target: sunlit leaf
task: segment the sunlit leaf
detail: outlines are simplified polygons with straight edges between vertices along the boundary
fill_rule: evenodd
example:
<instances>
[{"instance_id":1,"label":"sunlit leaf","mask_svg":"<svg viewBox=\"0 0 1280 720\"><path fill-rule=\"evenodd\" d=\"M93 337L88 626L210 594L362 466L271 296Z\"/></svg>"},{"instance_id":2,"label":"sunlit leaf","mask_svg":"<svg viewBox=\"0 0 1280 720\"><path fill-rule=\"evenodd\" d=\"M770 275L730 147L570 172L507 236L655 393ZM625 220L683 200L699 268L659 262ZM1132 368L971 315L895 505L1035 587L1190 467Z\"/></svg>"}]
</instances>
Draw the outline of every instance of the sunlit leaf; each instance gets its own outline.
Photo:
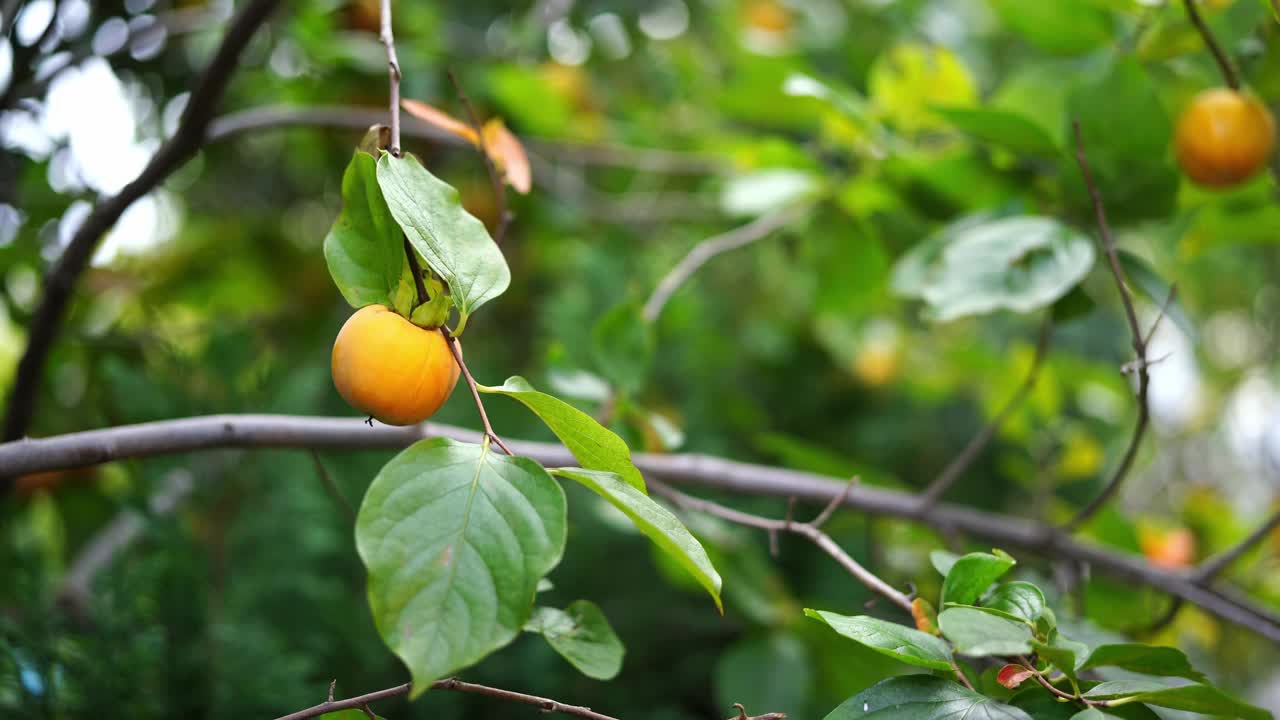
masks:
<instances>
[{"instance_id":1,"label":"sunlit leaf","mask_svg":"<svg viewBox=\"0 0 1280 720\"><path fill-rule=\"evenodd\" d=\"M574 468L559 468L552 471L556 475L577 481L609 502L631 520L637 529L688 572L713 598L718 608L722 608L720 596L721 579L702 545L672 513L615 474Z\"/></svg>"},{"instance_id":2,"label":"sunlit leaf","mask_svg":"<svg viewBox=\"0 0 1280 720\"><path fill-rule=\"evenodd\" d=\"M807 609L803 612L808 616L824 623L841 635L906 664L938 670L951 670L951 652L944 641L930 634L899 624L867 616L845 616L830 612Z\"/></svg>"},{"instance_id":3,"label":"sunlit leaf","mask_svg":"<svg viewBox=\"0 0 1280 720\"><path fill-rule=\"evenodd\" d=\"M411 154L399 159L385 152L377 164L377 179L392 214L413 246L448 286L461 316L457 331L461 332L471 312L488 301L502 294L510 283L510 271L502 254L481 222L463 209L456 189L432 175Z\"/></svg>"},{"instance_id":4,"label":"sunlit leaf","mask_svg":"<svg viewBox=\"0 0 1280 720\"><path fill-rule=\"evenodd\" d=\"M961 607L944 609L939 616L939 624L945 637L952 642L957 653L975 657L995 655L1003 656L1027 654L1031 652L1032 631L1027 625L974 609Z\"/></svg>"},{"instance_id":5,"label":"sunlit leaf","mask_svg":"<svg viewBox=\"0 0 1280 720\"><path fill-rule=\"evenodd\" d=\"M982 593L1016 564L1014 560L1006 554L970 553L959 558L949 569L944 580L941 597L942 604L953 603L965 605L973 604Z\"/></svg>"},{"instance_id":6,"label":"sunlit leaf","mask_svg":"<svg viewBox=\"0 0 1280 720\"><path fill-rule=\"evenodd\" d=\"M643 478L632 462L630 449L622 439L585 413L553 396L537 391L523 377L513 376L499 387L479 386L480 392L505 395L522 403L541 419L585 469L614 473L641 492L646 492Z\"/></svg>"},{"instance_id":7,"label":"sunlit leaf","mask_svg":"<svg viewBox=\"0 0 1280 720\"><path fill-rule=\"evenodd\" d=\"M532 183L531 167L527 154L522 144L505 126L501 119L493 118L486 122L482 129L485 150L502 174L506 182L519 193L526 194L530 191Z\"/></svg>"}]
</instances>

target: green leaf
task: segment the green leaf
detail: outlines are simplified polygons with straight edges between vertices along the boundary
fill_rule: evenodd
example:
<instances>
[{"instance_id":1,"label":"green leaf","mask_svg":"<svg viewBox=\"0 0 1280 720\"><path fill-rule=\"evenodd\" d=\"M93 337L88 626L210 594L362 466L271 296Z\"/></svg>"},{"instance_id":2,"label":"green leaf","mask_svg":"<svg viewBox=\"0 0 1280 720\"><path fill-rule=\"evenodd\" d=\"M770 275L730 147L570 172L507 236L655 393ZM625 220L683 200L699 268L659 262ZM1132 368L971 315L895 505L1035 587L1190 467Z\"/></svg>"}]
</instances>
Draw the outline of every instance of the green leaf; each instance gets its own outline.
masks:
<instances>
[{"instance_id":1,"label":"green leaf","mask_svg":"<svg viewBox=\"0 0 1280 720\"><path fill-rule=\"evenodd\" d=\"M1023 581L1013 581L997 585L981 599L981 605L988 609L1004 613L1013 619L1034 623L1046 607L1046 602L1042 591L1034 584Z\"/></svg>"},{"instance_id":2,"label":"green leaf","mask_svg":"<svg viewBox=\"0 0 1280 720\"><path fill-rule=\"evenodd\" d=\"M1088 708L1071 716L1070 720L1120 720L1117 716L1105 713L1095 708Z\"/></svg>"},{"instance_id":3,"label":"green leaf","mask_svg":"<svg viewBox=\"0 0 1280 720\"><path fill-rule=\"evenodd\" d=\"M939 624L945 637L953 643L956 652L973 657L996 655L1018 655L1031 653L1032 630L1026 625L971 608L948 608L939 614Z\"/></svg>"},{"instance_id":4,"label":"green leaf","mask_svg":"<svg viewBox=\"0 0 1280 720\"><path fill-rule=\"evenodd\" d=\"M323 251L330 274L343 297L352 307L359 308L373 304L395 306L395 299L408 266L401 235L378 185L374 156L356 150L346 169L342 181L342 210L324 240Z\"/></svg>"},{"instance_id":5,"label":"green leaf","mask_svg":"<svg viewBox=\"0 0 1280 720\"><path fill-rule=\"evenodd\" d=\"M1037 640L1032 640L1032 646L1040 657L1050 662L1066 675L1074 683L1078 683L1077 669L1089 652L1088 645L1069 640L1058 632L1049 643L1044 643Z\"/></svg>"},{"instance_id":6,"label":"green leaf","mask_svg":"<svg viewBox=\"0 0 1280 720\"><path fill-rule=\"evenodd\" d=\"M564 610L546 607L538 607L524 627L526 631L541 634L552 648L583 674L596 680L608 680L614 678L620 670L625 652L623 645L599 607L588 600L577 600Z\"/></svg>"},{"instance_id":7,"label":"green leaf","mask_svg":"<svg viewBox=\"0 0 1280 720\"><path fill-rule=\"evenodd\" d=\"M972 605L992 583L1009 571L1017 563L1006 554L970 553L959 558L948 571L943 583L941 597L942 604L953 603L965 605Z\"/></svg>"},{"instance_id":8,"label":"green leaf","mask_svg":"<svg viewBox=\"0 0 1280 720\"><path fill-rule=\"evenodd\" d=\"M1018 708L1000 703L946 679L927 675L909 675L885 679L851 697L826 716L825 720L855 720L859 718L873 718L877 720L991 720L1031 720L1030 716Z\"/></svg>"},{"instance_id":9,"label":"green leaf","mask_svg":"<svg viewBox=\"0 0 1280 720\"><path fill-rule=\"evenodd\" d=\"M1163 109L1159 92L1140 65L1130 57L1117 62L1101 80L1090 80L1072 90L1067 99L1067 118L1078 121L1088 162L1112 224L1167 217L1174 211L1180 177L1170 158L1173 131L1170 119ZM1078 213L1092 218L1092 205L1076 162L1062 165L1061 181L1064 193ZM1074 149L1074 132L1069 132L1067 137Z\"/></svg>"},{"instance_id":10,"label":"green leaf","mask_svg":"<svg viewBox=\"0 0 1280 720\"><path fill-rule=\"evenodd\" d=\"M1112 24L1107 13L1079 0L1037 0L1030 2L1023 0L988 0L1003 23L1042 50L1060 54L1080 54L1112 42Z\"/></svg>"},{"instance_id":11,"label":"green leaf","mask_svg":"<svg viewBox=\"0 0 1280 720\"><path fill-rule=\"evenodd\" d=\"M1177 648L1146 645L1138 643L1119 643L1098 646L1084 661L1080 669L1090 669L1098 667L1117 667L1134 672L1150 675L1182 677L1200 683L1208 683L1207 678L1200 672L1194 669L1185 654Z\"/></svg>"},{"instance_id":12,"label":"green leaf","mask_svg":"<svg viewBox=\"0 0 1280 720\"><path fill-rule=\"evenodd\" d=\"M720 595L721 579L702 545L671 512L614 473L572 468L552 469L553 474L579 482L608 501L629 518L638 530L694 577L713 598L718 608L722 610Z\"/></svg>"},{"instance_id":13,"label":"green leaf","mask_svg":"<svg viewBox=\"0 0 1280 720\"><path fill-rule=\"evenodd\" d=\"M935 550L930 552L929 556L931 565L942 575L945 577L954 565L961 557L957 554L942 550Z\"/></svg>"},{"instance_id":14,"label":"green leaf","mask_svg":"<svg viewBox=\"0 0 1280 720\"><path fill-rule=\"evenodd\" d=\"M970 219L951 225L918 244L900 258L893 272L893 289L901 295L921 298L928 304L933 317L940 321L1001 310L1028 313L1051 304L1068 293L1089 271L1096 259L1093 244L1089 238L1050 218L1035 216L1017 216L992 220Z\"/></svg>"},{"instance_id":15,"label":"green leaf","mask_svg":"<svg viewBox=\"0 0 1280 720\"><path fill-rule=\"evenodd\" d=\"M938 127L945 124L931 109L937 106L957 107L975 105L977 98L977 87L972 75L959 55L944 47L913 43L904 43L888 49L874 61L868 71L868 93L874 106L887 119L904 131L911 132Z\"/></svg>"},{"instance_id":16,"label":"green leaf","mask_svg":"<svg viewBox=\"0 0 1280 720\"><path fill-rule=\"evenodd\" d=\"M478 390L485 393L505 395L522 403L537 416L561 441L585 469L615 473L641 492L646 492L643 477L632 462L630 449L620 437L600 424L589 415L553 396L537 391L523 377L511 376L502 386L494 387L479 385Z\"/></svg>"},{"instance_id":17,"label":"green leaf","mask_svg":"<svg viewBox=\"0 0 1280 720\"><path fill-rule=\"evenodd\" d=\"M377 179L391 213L415 249L420 253L432 270L446 282L460 314L457 332L461 332L471 312L504 292L510 283L510 271L502 254L481 222L463 209L456 189L432 175L411 154L399 159L385 152L377 163Z\"/></svg>"},{"instance_id":18,"label":"green leaf","mask_svg":"<svg viewBox=\"0 0 1280 720\"><path fill-rule=\"evenodd\" d=\"M368 571L368 597L379 634L411 672L415 698L435 680L470 665L511 641L529 618L538 581L559 563L566 537L566 505L563 490L541 466L529 459L499 455L484 446L436 438L417 442L388 462L373 480L361 506L356 525L356 548Z\"/></svg>"},{"instance_id":19,"label":"green leaf","mask_svg":"<svg viewBox=\"0 0 1280 720\"><path fill-rule=\"evenodd\" d=\"M1128 251L1121 249L1116 253L1126 277L1139 292L1158 308L1164 307L1170 297L1171 285L1162 278L1141 258ZM1168 317L1193 343L1197 336L1195 326L1187 315L1180 301L1175 297L1164 310Z\"/></svg>"},{"instance_id":20,"label":"green leaf","mask_svg":"<svg viewBox=\"0 0 1280 720\"><path fill-rule=\"evenodd\" d=\"M618 305L602 316L596 323L592 332L592 343L593 355L602 375L625 391L634 393L643 387L649 372L655 349L655 341L651 324L643 320L638 304L628 302Z\"/></svg>"},{"instance_id":21,"label":"green leaf","mask_svg":"<svg viewBox=\"0 0 1280 720\"><path fill-rule=\"evenodd\" d=\"M807 616L821 621L841 635L883 654L910 665L939 670L951 670L952 656L947 644L937 637L906 626L867 616L845 616L834 613L805 608L804 612Z\"/></svg>"},{"instance_id":22,"label":"green leaf","mask_svg":"<svg viewBox=\"0 0 1280 720\"><path fill-rule=\"evenodd\" d=\"M1141 702L1162 707L1211 715L1225 715L1248 720L1272 720L1272 714L1266 710L1238 701L1212 686L1199 684L1169 687L1155 681L1143 680L1120 680L1100 683L1083 694L1086 698L1103 700L1122 699L1126 702Z\"/></svg>"},{"instance_id":23,"label":"green leaf","mask_svg":"<svg viewBox=\"0 0 1280 720\"><path fill-rule=\"evenodd\" d=\"M950 122L953 126L979 140L999 146L1019 154L1044 157L1055 157L1060 155L1061 151L1046 130L1034 122L1015 112L990 108L953 108L939 107L934 110Z\"/></svg>"}]
</instances>

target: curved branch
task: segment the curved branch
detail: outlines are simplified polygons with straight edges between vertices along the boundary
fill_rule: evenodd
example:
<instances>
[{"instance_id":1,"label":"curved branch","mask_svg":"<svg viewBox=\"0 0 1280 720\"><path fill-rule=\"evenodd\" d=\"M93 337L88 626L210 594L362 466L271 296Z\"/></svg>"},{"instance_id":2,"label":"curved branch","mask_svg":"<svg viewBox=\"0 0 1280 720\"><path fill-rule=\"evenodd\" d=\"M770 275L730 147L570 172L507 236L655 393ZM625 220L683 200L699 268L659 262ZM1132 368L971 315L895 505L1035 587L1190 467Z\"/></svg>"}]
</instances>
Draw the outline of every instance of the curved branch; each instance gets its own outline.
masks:
<instances>
[{"instance_id":1,"label":"curved branch","mask_svg":"<svg viewBox=\"0 0 1280 720\"><path fill-rule=\"evenodd\" d=\"M961 452L921 494L921 503L926 508L936 503L941 497L972 464L986 447L1011 414L1020 407L1035 385L1049 346L1052 327L1052 316L1048 314L1042 322L1031 367L1023 382L991 421L976 434Z\"/></svg>"},{"instance_id":2,"label":"curved branch","mask_svg":"<svg viewBox=\"0 0 1280 720\"><path fill-rule=\"evenodd\" d=\"M642 315L645 321L651 323L655 321L670 298L695 272L717 255L748 245L763 238L800 217L808 209L804 206L794 206L763 215L749 223L699 242L689 253L662 278L644 305Z\"/></svg>"},{"instance_id":3,"label":"curved branch","mask_svg":"<svg viewBox=\"0 0 1280 720\"><path fill-rule=\"evenodd\" d=\"M556 712L592 720L618 720L585 707L567 704L548 698L461 681L453 677L433 682L430 689L454 691L475 694L538 707L545 713ZM409 694L411 683L401 685L342 700L331 700L281 717L276 720L303 720L347 709L365 709L371 703L389 698Z\"/></svg>"},{"instance_id":4,"label":"curved branch","mask_svg":"<svg viewBox=\"0 0 1280 720\"><path fill-rule=\"evenodd\" d=\"M1194 572L1194 576L1198 583L1207 584L1248 551L1272 533L1280 524L1280 512L1276 512L1266 521L1236 545L1221 553L1204 560Z\"/></svg>"},{"instance_id":5,"label":"curved branch","mask_svg":"<svg viewBox=\"0 0 1280 720\"><path fill-rule=\"evenodd\" d=\"M30 424L47 357L58 334L76 281L86 268L101 238L115 223L129 206L152 190L193 156L203 143L215 109L223 95L242 52L254 34L281 0L251 0L234 19L214 56L193 90L176 133L163 144L140 174L117 195L97 204L77 230L45 280L44 294L29 327L29 341L17 369L8 403L3 439L11 440L22 437Z\"/></svg>"},{"instance_id":6,"label":"curved branch","mask_svg":"<svg viewBox=\"0 0 1280 720\"><path fill-rule=\"evenodd\" d=\"M365 426L362 419L273 415L219 415L153 422L0 444L0 466L7 473L18 474L91 465L128 457L143 457L225 447L253 447L339 449L402 448L424 437L439 436L480 443L483 434L468 429L429 423L413 427ZM1139 556L1123 554L1079 541L1030 520L944 503L922 510L916 496L903 492L860 485L848 488L843 506L873 514L895 517L981 537L1005 547L1061 557L1088 564L1113 577L1142 584L1182 598L1227 621L1240 624L1273 641L1280 642L1280 617L1246 598L1221 590L1204 588L1185 575L1151 566ZM673 483L699 485L745 494L795 498L816 503L829 502L846 491L844 482L815 473L740 462L705 455L636 453L632 460L645 476ZM574 465L572 454L558 444L509 440L512 451L547 465Z\"/></svg>"},{"instance_id":7,"label":"curved branch","mask_svg":"<svg viewBox=\"0 0 1280 720\"><path fill-rule=\"evenodd\" d=\"M1062 528L1068 532L1074 531L1095 515L1115 496L1129 472L1149 423L1148 393L1150 381L1147 353L1147 337L1140 328L1130 289L1123 269L1120 264L1101 194L1095 182L1086 157L1082 133L1078 121L1072 121L1076 159L1092 202L1100 237L1100 244L1116 283L1131 333L1132 346L1136 355L1134 363L1138 377L1137 403L1139 413L1129 443L1121 460L1104 489L1069 521Z\"/></svg>"}]
</instances>

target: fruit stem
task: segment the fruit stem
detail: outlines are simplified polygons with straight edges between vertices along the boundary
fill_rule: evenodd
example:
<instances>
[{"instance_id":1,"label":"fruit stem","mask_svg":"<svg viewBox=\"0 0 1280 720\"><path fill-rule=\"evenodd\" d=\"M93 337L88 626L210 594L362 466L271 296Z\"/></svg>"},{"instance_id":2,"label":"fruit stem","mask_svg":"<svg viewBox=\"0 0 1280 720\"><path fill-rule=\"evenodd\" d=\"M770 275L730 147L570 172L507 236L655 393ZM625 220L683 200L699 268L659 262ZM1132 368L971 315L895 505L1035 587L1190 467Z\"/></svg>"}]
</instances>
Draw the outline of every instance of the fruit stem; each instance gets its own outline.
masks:
<instances>
[{"instance_id":1,"label":"fruit stem","mask_svg":"<svg viewBox=\"0 0 1280 720\"><path fill-rule=\"evenodd\" d=\"M414 280L419 305L426 303L429 299L428 294L423 278L423 272L420 264L418 260L417 254L406 236L403 236L403 244L410 270Z\"/></svg>"},{"instance_id":2,"label":"fruit stem","mask_svg":"<svg viewBox=\"0 0 1280 720\"><path fill-rule=\"evenodd\" d=\"M476 382L464 361L458 348L458 342L455 336L445 327L441 327L440 331L444 334L450 351L455 361L459 367L466 381L478 410L483 427L485 436L491 440L509 456L515 456L493 429L478 390Z\"/></svg>"}]
</instances>

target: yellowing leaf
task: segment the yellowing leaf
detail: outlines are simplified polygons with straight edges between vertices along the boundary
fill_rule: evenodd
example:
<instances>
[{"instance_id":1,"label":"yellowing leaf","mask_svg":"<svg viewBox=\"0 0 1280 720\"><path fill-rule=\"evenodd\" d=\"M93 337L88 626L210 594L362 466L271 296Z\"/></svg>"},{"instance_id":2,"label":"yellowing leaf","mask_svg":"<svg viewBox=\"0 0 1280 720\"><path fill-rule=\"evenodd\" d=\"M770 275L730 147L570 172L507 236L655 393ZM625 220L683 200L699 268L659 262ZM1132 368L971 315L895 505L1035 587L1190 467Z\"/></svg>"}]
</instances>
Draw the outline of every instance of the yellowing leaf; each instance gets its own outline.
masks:
<instances>
[{"instance_id":1,"label":"yellowing leaf","mask_svg":"<svg viewBox=\"0 0 1280 720\"><path fill-rule=\"evenodd\" d=\"M478 136L471 126L432 106L417 100L409 99L401 99L401 107L411 115L433 126L451 133L465 140L473 145L477 144Z\"/></svg>"},{"instance_id":2,"label":"yellowing leaf","mask_svg":"<svg viewBox=\"0 0 1280 720\"><path fill-rule=\"evenodd\" d=\"M531 188L531 171L528 157L521 143L506 127L501 118L493 118L485 123L482 132L485 150L491 159L502 173L505 180L513 189L522 194L527 194Z\"/></svg>"}]
</instances>

